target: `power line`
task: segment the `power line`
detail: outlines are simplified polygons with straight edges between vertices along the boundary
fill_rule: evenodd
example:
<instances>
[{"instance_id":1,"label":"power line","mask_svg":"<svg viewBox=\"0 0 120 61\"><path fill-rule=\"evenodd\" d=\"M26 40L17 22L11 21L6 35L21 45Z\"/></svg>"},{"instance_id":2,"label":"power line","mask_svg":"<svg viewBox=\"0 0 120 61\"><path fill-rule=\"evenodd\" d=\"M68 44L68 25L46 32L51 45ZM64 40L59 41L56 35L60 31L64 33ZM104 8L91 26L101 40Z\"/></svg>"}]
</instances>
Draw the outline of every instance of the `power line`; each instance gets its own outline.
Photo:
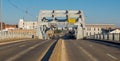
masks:
<instances>
[{"instance_id":1,"label":"power line","mask_svg":"<svg viewBox=\"0 0 120 61\"><path fill-rule=\"evenodd\" d=\"M18 6L13 3L9 0L8 1L8 3L15 8L23 12L24 12L24 10L19 8Z\"/></svg>"},{"instance_id":2,"label":"power line","mask_svg":"<svg viewBox=\"0 0 120 61\"><path fill-rule=\"evenodd\" d=\"M27 11L29 10L25 10L19 7L15 4L12 2L10 1L12 0L8 0L9 4L20 11L32 17L35 15L32 15L32 14Z\"/></svg>"}]
</instances>

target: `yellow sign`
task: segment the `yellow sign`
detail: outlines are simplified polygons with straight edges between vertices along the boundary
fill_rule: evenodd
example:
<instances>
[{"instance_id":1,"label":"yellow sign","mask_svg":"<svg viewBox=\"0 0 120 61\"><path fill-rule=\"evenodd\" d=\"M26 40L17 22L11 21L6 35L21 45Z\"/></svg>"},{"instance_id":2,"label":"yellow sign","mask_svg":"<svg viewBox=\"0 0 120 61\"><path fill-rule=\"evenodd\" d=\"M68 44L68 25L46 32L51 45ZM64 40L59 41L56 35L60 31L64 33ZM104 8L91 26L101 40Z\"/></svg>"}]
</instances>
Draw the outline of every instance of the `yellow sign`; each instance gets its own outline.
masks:
<instances>
[{"instance_id":1,"label":"yellow sign","mask_svg":"<svg viewBox=\"0 0 120 61\"><path fill-rule=\"evenodd\" d=\"M68 22L71 23L75 23L76 21L76 19L74 18L68 18Z\"/></svg>"}]
</instances>

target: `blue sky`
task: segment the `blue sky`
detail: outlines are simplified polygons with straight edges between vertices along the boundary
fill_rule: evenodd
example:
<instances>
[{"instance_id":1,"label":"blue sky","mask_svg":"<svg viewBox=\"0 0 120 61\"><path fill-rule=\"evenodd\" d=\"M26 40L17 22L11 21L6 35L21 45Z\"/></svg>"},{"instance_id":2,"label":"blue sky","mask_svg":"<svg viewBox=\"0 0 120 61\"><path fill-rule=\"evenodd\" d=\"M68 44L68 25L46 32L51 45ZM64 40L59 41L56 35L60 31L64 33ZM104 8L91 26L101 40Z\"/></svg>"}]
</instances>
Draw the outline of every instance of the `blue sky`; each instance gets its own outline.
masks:
<instances>
[{"instance_id":1,"label":"blue sky","mask_svg":"<svg viewBox=\"0 0 120 61\"><path fill-rule=\"evenodd\" d=\"M3 4L2 2L3 20L4 22L12 24L17 24L20 18L24 18L23 17L29 21L30 20L35 21L37 16L38 16L40 10L46 10L44 9L51 10L56 10L54 9L59 10L83 10L86 18L86 23L93 24L115 24L120 27L120 0L2 0ZM25 11L27 10L29 14L25 14Z\"/></svg>"}]
</instances>

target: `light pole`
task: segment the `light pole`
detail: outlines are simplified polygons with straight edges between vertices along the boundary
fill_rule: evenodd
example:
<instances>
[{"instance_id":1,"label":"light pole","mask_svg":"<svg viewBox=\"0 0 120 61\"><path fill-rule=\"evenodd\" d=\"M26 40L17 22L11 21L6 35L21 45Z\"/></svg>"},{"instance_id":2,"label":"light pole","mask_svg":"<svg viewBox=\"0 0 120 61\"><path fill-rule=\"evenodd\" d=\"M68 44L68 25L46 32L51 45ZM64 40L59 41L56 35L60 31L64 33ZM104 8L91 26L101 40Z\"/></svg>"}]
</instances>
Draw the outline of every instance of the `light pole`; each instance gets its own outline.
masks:
<instances>
[{"instance_id":1,"label":"light pole","mask_svg":"<svg viewBox=\"0 0 120 61\"><path fill-rule=\"evenodd\" d=\"M2 0L0 0L0 16L1 28L0 30L2 31Z\"/></svg>"}]
</instances>

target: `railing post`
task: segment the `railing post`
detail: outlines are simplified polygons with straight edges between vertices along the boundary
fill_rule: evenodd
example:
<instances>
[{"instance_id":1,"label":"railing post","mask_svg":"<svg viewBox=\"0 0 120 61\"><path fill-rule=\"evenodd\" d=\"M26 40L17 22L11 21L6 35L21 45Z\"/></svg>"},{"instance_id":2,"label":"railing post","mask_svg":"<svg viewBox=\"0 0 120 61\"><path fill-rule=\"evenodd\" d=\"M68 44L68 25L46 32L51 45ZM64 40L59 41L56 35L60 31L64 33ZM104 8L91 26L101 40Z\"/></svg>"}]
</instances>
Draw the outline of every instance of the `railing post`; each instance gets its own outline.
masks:
<instances>
[{"instance_id":1,"label":"railing post","mask_svg":"<svg viewBox=\"0 0 120 61\"><path fill-rule=\"evenodd\" d=\"M109 40L109 34L107 34L107 40Z\"/></svg>"},{"instance_id":2,"label":"railing post","mask_svg":"<svg viewBox=\"0 0 120 61\"><path fill-rule=\"evenodd\" d=\"M103 34L103 41L105 38L105 34Z\"/></svg>"},{"instance_id":3,"label":"railing post","mask_svg":"<svg viewBox=\"0 0 120 61\"><path fill-rule=\"evenodd\" d=\"M99 39L101 39L101 34L99 34Z\"/></svg>"},{"instance_id":4,"label":"railing post","mask_svg":"<svg viewBox=\"0 0 120 61\"><path fill-rule=\"evenodd\" d=\"M120 40L120 32L119 34L119 42Z\"/></svg>"},{"instance_id":5,"label":"railing post","mask_svg":"<svg viewBox=\"0 0 120 61\"><path fill-rule=\"evenodd\" d=\"M114 42L115 38L115 34L113 32L112 37L113 37L112 39Z\"/></svg>"}]
</instances>

